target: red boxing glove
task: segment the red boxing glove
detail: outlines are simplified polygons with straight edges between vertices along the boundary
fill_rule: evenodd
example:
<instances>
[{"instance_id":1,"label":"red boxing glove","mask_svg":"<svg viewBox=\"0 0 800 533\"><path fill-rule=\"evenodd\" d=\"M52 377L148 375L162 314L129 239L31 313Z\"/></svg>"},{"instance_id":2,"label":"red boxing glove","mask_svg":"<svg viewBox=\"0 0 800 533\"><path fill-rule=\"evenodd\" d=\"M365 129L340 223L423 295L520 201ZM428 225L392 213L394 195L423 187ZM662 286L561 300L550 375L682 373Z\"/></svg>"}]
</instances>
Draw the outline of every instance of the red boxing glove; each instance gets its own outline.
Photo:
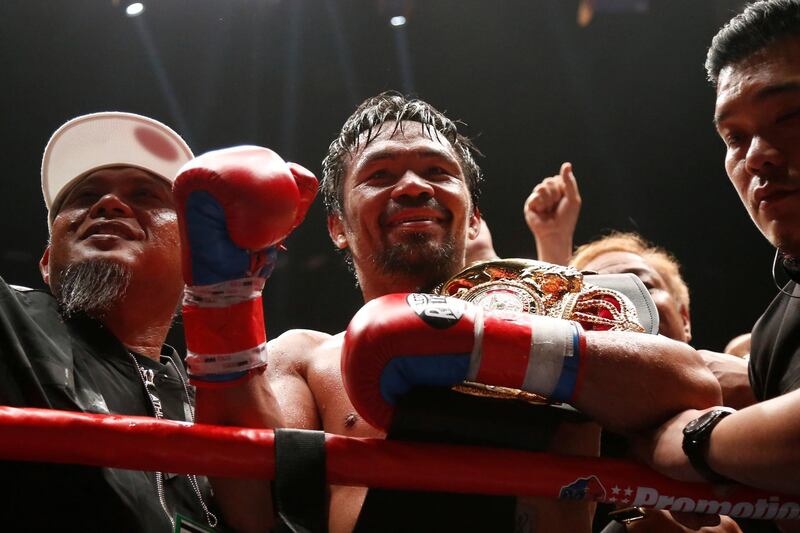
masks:
<instances>
[{"instance_id":1,"label":"red boxing glove","mask_svg":"<svg viewBox=\"0 0 800 533\"><path fill-rule=\"evenodd\" d=\"M266 341L260 292L275 263L276 248L302 220L316 194L317 180L308 170L294 163L286 163L270 149L252 146L242 146L207 153L187 163L180 171L173 187L181 235L183 271L186 284L183 312L188 351L187 362L193 383L230 382L247 375L249 371L266 365Z\"/></svg>"},{"instance_id":2,"label":"red boxing glove","mask_svg":"<svg viewBox=\"0 0 800 533\"><path fill-rule=\"evenodd\" d=\"M287 164L296 182L300 197L297 207L297 212L292 229L296 227L302 222L316 195L318 190L318 181L314 174L304 167L296 163L288 162Z\"/></svg>"},{"instance_id":3,"label":"red boxing glove","mask_svg":"<svg viewBox=\"0 0 800 533\"><path fill-rule=\"evenodd\" d=\"M198 157L184 165L174 183L173 190L178 208L182 242L184 279L188 285L208 285L228 280L263 274L244 255L258 253L281 242L303 219L317 192L317 180L311 172L296 163L286 163L270 149L252 146L242 146L209 152Z\"/></svg>"},{"instance_id":4,"label":"red boxing glove","mask_svg":"<svg viewBox=\"0 0 800 533\"><path fill-rule=\"evenodd\" d=\"M388 430L396 400L416 385L449 387L467 381L526 390L560 401L569 401L577 394L580 376L580 356L584 346L583 330L578 323L537 315L503 312L486 312L473 304L453 298L423 294L392 294L370 301L354 316L346 332L341 363L344 386L355 408L366 421L378 429Z\"/></svg>"}]
</instances>

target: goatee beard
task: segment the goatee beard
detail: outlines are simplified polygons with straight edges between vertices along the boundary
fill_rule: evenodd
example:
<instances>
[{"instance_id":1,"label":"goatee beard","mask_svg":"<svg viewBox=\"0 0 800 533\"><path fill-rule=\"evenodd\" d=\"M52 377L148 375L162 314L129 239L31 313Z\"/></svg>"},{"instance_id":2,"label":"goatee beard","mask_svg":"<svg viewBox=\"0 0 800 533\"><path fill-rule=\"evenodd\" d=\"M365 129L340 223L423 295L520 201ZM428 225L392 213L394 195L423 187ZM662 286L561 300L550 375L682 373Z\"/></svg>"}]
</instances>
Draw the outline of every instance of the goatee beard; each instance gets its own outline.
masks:
<instances>
[{"instance_id":1,"label":"goatee beard","mask_svg":"<svg viewBox=\"0 0 800 533\"><path fill-rule=\"evenodd\" d=\"M131 277L131 270L127 267L116 262L105 259L93 259L69 265L58 274L57 280L52 289L54 295L59 303L62 314L67 317L83 312L95 318L102 318L112 306L120 301L126 293Z\"/></svg>"},{"instance_id":2,"label":"goatee beard","mask_svg":"<svg viewBox=\"0 0 800 533\"><path fill-rule=\"evenodd\" d=\"M431 290L438 284L446 280L462 267L455 256L455 242L451 235L444 243L436 243L430 240L430 236L424 233L414 233L407 236L405 242L395 244L376 253L373 260L383 273L393 275L401 275L415 278L419 280L415 290Z\"/></svg>"}]
</instances>

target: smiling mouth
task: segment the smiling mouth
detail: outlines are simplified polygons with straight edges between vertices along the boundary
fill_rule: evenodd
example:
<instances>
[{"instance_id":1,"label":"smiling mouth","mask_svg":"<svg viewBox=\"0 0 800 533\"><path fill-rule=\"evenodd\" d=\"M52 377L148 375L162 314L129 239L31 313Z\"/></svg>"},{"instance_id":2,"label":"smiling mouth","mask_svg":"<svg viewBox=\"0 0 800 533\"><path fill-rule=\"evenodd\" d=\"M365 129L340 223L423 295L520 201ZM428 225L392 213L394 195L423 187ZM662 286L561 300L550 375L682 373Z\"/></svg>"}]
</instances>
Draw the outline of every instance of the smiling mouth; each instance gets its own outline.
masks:
<instances>
[{"instance_id":1,"label":"smiling mouth","mask_svg":"<svg viewBox=\"0 0 800 533\"><path fill-rule=\"evenodd\" d=\"M414 218L409 218L393 221L389 223L389 227L395 227L407 225L414 225L430 223L434 223L438 224L442 222L439 218L429 217L412 217Z\"/></svg>"},{"instance_id":2,"label":"smiling mouth","mask_svg":"<svg viewBox=\"0 0 800 533\"><path fill-rule=\"evenodd\" d=\"M443 224L447 219L446 213L441 210L427 207L423 208L407 207L391 211L385 215L382 225L391 228L410 226L421 226L434 224L439 225Z\"/></svg>"},{"instance_id":3,"label":"smiling mouth","mask_svg":"<svg viewBox=\"0 0 800 533\"><path fill-rule=\"evenodd\" d=\"M111 224L107 223L97 224L88 229L81 238L82 241L94 237L103 238L112 237L127 240L135 240L136 236L133 230L127 226L117 223Z\"/></svg>"}]
</instances>

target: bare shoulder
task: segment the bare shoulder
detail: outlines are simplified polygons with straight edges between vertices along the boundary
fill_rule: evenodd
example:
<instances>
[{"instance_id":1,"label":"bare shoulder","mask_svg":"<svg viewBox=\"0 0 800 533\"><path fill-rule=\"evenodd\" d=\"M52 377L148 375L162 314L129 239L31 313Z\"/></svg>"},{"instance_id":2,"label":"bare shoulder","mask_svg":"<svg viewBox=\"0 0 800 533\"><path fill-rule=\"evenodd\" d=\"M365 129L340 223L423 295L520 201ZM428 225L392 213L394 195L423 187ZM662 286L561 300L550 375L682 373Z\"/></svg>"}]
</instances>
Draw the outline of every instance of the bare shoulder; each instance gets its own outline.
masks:
<instances>
[{"instance_id":1,"label":"bare shoulder","mask_svg":"<svg viewBox=\"0 0 800 533\"><path fill-rule=\"evenodd\" d=\"M315 344L319 344L334 337L330 334L314 330L306 329L290 329L276 338L270 341L270 345L276 344Z\"/></svg>"},{"instance_id":2,"label":"bare shoulder","mask_svg":"<svg viewBox=\"0 0 800 533\"><path fill-rule=\"evenodd\" d=\"M314 359L320 349L334 337L326 333L307 329L293 329L286 332L268 343L269 362L273 368L287 370L305 367Z\"/></svg>"},{"instance_id":3,"label":"bare shoulder","mask_svg":"<svg viewBox=\"0 0 800 533\"><path fill-rule=\"evenodd\" d=\"M312 363L318 359L321 348L333 337L318 331L297 329L288 331L268 343L269 362L266 375L280 407L287 427L314 429L321 429L322 425L312 384L309 375L313 374Z\"/></svg>"},{"instance_id":4,"label":"bare shoulder","mask_svg":"<svg viewBox=\"0 0 800 533\"><path fill-rule=\"evenodd\" d=\"M331 430L332 424L331 416L335 416L338 426L343 426L348 414L352 414L352 408L343 389L340 370L340 355L344 334L333 335L311 330L290 330L271 341L268 346L269 362L267 373L268 379L278 401L288 427L294 427ZM334 411L338 416L332 415Z\"/></svg>"}]
</instances>

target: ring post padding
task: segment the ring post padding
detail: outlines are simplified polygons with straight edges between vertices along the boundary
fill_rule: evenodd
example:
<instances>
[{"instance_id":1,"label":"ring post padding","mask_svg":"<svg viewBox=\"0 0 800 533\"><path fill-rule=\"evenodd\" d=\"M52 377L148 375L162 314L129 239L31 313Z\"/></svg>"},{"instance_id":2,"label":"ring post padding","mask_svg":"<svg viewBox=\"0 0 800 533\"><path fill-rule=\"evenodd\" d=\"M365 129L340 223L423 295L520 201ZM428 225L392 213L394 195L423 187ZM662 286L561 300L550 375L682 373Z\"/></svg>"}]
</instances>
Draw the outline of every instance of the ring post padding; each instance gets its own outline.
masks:
<instances>
[{"instance_id":1,"label":"ring post padding","mask_svg":"<svg viewBox=\"0 0 800 533\"><path fill-rule=\"evenodd\" d=\"M327 494L325 452L325 432L299 429L280 428L275 430L275 479L273 483L273 495L276 505L278 524L274 530L277 533L313 533L327 531Z\"/></svg>"}]
</instances>

